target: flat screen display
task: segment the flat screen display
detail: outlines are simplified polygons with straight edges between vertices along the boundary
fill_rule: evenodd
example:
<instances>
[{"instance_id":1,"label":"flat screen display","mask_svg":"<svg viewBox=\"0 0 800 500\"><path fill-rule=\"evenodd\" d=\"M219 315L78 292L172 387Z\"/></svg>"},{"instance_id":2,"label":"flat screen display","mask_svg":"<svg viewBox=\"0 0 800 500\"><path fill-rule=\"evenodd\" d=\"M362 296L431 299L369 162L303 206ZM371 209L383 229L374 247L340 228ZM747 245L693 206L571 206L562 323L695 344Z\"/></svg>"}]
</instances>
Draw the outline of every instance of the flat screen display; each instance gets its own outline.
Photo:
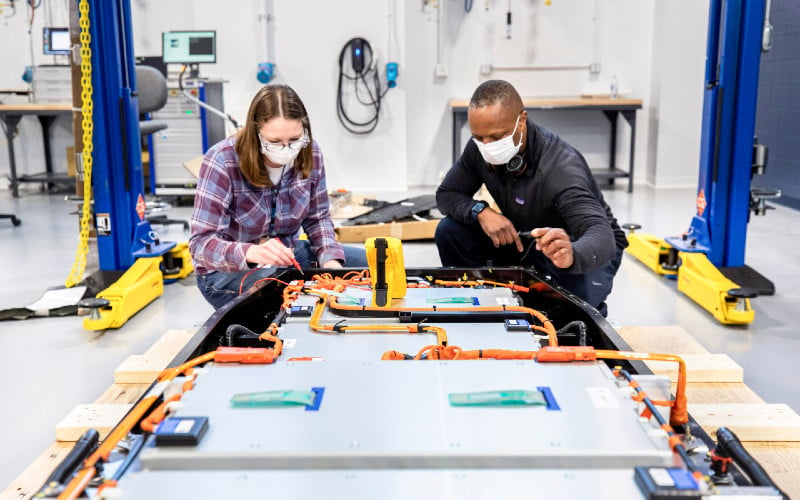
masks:
<instances>
[{"instance_id":1,"label":"flat screen display","mask_svg":"<svg viewBox=\"0 0 800 500\"><path fill-rule=\"evenodd\" d=\"M67 28L43 27L43 53L46 55L69 55L71 47L70 40L69 29Z\"/></svg>"},{"instance_id":2,"label":"flat screen display","mask_svg":"<svg viewBox=\"0 0 800 500\"><path fill-rule=\"evenodd\" d=\"M216 31L171 31L162 33L162 52L163 62L169 64L181 64L216 63Z\"/></svg>"}]
</instances>

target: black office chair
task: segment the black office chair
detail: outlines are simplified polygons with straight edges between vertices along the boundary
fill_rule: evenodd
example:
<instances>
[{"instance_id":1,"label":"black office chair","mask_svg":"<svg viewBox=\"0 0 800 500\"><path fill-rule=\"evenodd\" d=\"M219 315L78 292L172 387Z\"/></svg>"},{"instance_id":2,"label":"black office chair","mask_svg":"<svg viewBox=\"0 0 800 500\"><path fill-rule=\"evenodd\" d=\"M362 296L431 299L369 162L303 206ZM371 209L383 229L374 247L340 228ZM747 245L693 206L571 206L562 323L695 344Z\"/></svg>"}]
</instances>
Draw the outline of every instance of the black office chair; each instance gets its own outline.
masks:
<instances>
[{"instance_id":1,"label":"black office chair","mask_svg":"<svg viewBox=\"0 0 800 500\"><path fill-rule=\"evenodd\" d=\"M136 77L138 93L138 102L140 117L140 135L143 139L148 135L167 128L168 124L164 121L141 119L147 114L162 109L167 102L168 94L167 81L163 74L158 70L150 66L136 65ZM190 228L187 221L168 218L166 215L156 213L171 208L163 202L152 202L147 204L147 219L151 225L162 225L181 224L186 232ZM150 175L155 176L153 156L150 156Z\"/></svg>"},{"instance_id":2,"label":"black office chair","mask_svg":"<svg viewBox=\"0 0 800 500\"><path fill-rule=\"evenodd\" d=\"M0 219L10 219L12 223L14 226L18 226L21 224L21 220L17 218L14 214L0 214Z\"/></svg>"}]
</instances>

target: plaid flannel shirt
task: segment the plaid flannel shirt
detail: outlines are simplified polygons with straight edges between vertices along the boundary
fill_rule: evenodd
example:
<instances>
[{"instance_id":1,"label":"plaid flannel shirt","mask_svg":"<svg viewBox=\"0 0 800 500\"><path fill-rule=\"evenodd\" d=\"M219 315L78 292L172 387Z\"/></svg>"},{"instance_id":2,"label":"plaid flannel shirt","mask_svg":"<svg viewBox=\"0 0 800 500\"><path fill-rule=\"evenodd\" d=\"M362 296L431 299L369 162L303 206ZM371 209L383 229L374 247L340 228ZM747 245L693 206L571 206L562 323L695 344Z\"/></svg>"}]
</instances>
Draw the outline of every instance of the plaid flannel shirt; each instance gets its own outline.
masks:
<instances>
[{"instance_id":1,"label":"plaid flannel shirt","mask_svg":"<svg viewBox=\"0 0 800 500\"><path fill-rule=\"evenodd\" d=\"M323 160L319 145L313 140L313 167L308 178L304 179L292 168L286 168L277 187L261 188L253 186L242 175L235 147L236 135L222 141L208 150L201 165L191 221L191 232L189 247L197 274L206 274L211 271L234 272L249 269L245 257L249 247L265 237L279 237L287 247L292 248L301 228L305 231L320 265L332 259L344 261L344 250L336 240L330 215Z\"/></svg>"}]
</instances>

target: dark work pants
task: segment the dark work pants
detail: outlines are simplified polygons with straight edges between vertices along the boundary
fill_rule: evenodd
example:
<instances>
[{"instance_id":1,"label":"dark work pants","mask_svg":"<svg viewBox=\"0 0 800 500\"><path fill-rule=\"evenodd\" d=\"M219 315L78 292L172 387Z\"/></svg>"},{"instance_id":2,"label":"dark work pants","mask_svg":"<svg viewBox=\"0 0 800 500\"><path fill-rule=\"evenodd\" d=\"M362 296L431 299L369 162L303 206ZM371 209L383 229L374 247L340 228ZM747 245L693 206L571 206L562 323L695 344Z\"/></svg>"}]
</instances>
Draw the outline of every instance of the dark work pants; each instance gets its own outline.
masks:
<instances>
[{"instance_id":1,"label":"dark work pants","mask_svg":"<svg viewBox=\"0 0 800 500\"><path fill-rule=\"evenodd\" d=\"M608 315L605 300L612 290L613 280L621 264L622 249L617 248L614 257L594 270L584 274L574 274L568 273L552 264L550 260L534 248L535 243L530 243L531 248L526 247L521 254L514 245L506 245L495 248L490 238L484 233L479 224L465 224L447 216L439 224L436 231L435 239L442 265L446 267L462 267L517 266L532 267L541 273L551 275L556 282L597 309L604 316Z\"/></svg>"}]
</instances>

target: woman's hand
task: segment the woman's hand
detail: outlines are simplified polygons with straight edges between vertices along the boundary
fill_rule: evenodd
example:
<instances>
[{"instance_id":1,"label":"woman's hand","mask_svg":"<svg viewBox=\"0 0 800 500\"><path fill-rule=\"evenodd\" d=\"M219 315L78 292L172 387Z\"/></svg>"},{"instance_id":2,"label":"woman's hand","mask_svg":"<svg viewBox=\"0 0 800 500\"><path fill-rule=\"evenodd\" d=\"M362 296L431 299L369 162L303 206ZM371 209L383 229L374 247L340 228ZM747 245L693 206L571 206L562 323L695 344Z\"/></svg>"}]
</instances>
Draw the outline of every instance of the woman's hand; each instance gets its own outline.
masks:
<instances>
[{"instance_id":1,"label":"woman's hand","mask_svg":"<svg viewBox=\"0 0 800 500\"><path fill-rule=\"evenodd\" d=\"M285 246L278 238L271 238L261 243L250 246L246 252L246 261L252 263L259 265L269 265L279 267L291 266L294 255L293 251Z\"/></svg>"}]
</instances>

